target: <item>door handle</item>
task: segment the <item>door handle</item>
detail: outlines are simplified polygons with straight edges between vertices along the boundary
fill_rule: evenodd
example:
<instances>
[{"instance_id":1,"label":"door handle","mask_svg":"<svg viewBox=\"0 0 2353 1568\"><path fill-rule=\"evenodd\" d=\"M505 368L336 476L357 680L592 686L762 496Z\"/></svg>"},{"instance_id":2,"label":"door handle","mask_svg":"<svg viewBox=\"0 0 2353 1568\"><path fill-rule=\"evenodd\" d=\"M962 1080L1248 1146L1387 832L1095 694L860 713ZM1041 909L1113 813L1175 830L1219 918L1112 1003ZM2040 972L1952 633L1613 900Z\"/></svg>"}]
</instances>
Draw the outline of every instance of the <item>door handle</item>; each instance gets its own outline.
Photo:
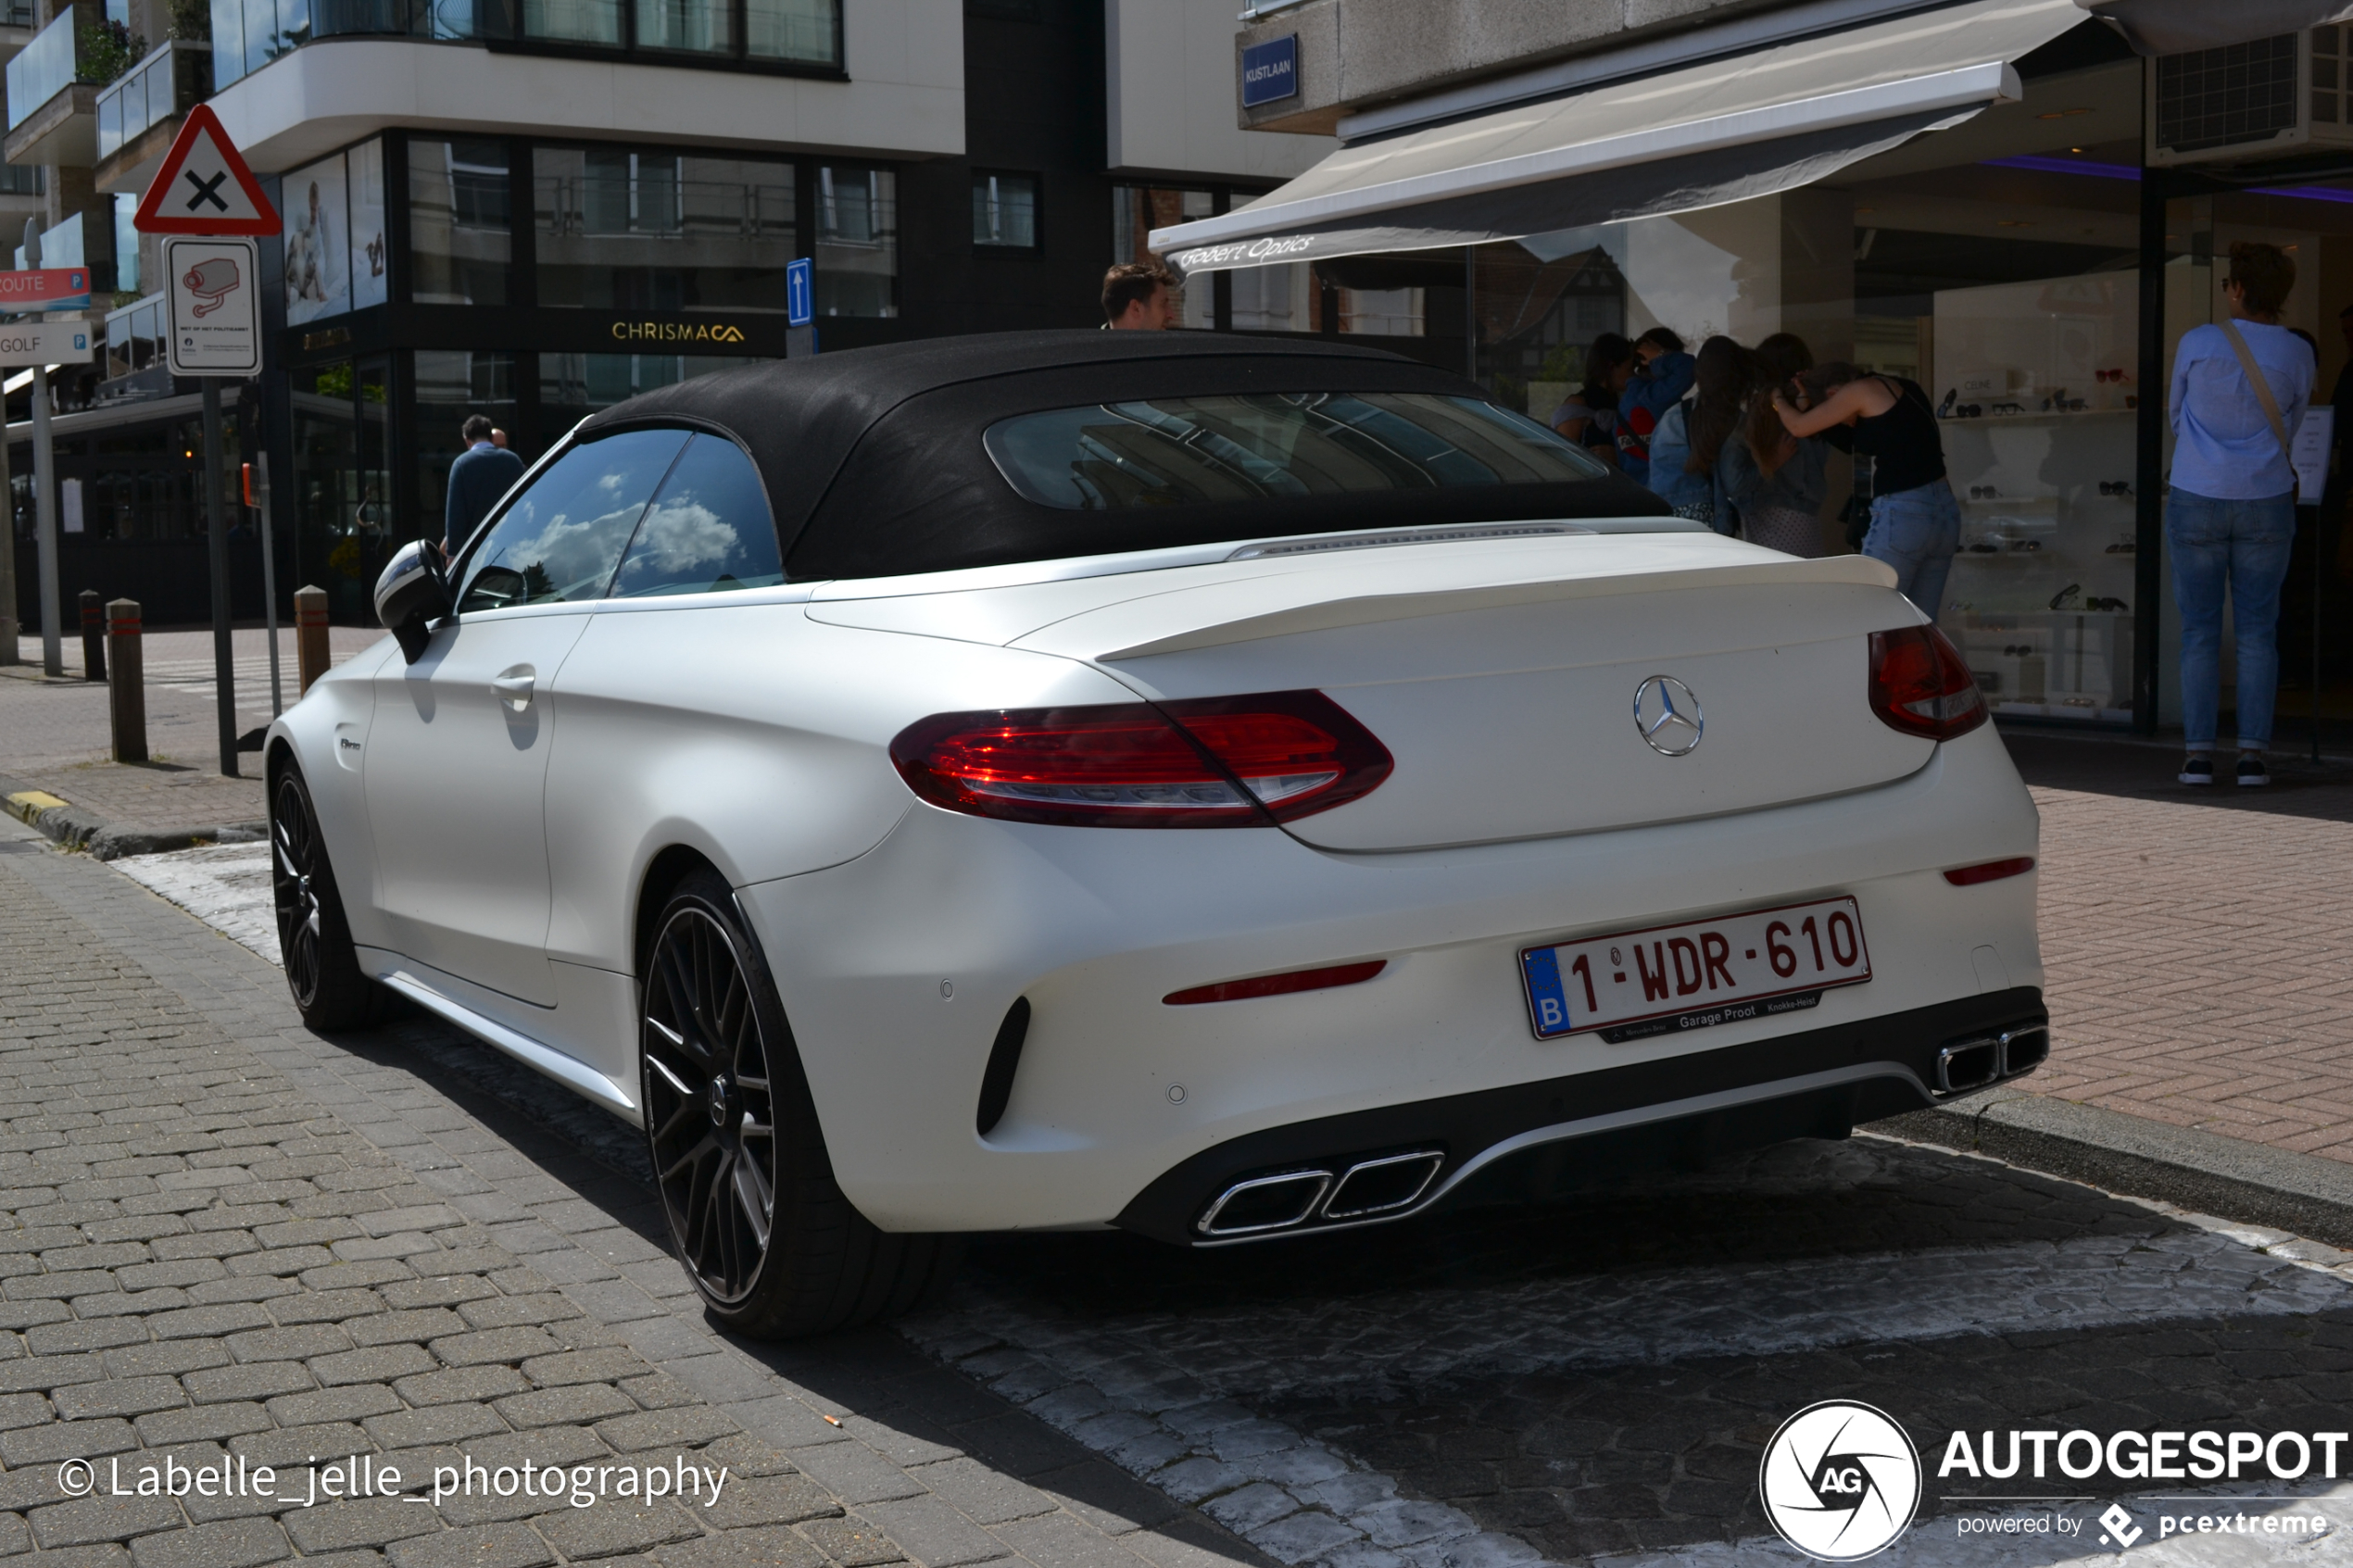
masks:
<instances>
[{"instance_id":1,"label":"door handle","mask_svg":"<svg viewBox=\"0 0 2353 1568\"><path fill-rule=\"evenodd\" d=\"M513 711L520 713L528 708L534 696L535 672L527 670L495 677L490 684L493 690Z\"/></svg>"}]
</instances>

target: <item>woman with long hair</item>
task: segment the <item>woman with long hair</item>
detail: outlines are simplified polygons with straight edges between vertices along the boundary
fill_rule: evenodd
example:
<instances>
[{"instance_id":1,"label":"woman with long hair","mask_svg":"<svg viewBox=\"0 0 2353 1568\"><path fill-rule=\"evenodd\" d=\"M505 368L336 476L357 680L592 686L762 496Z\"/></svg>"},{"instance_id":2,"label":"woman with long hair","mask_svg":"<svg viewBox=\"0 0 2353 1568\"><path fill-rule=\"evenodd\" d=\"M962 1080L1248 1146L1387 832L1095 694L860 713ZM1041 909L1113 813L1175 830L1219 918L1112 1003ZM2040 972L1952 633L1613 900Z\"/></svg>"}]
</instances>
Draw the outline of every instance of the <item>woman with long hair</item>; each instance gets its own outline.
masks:
<instances>
[{"instance_id":1,"label":"woman with long hair","mask_svg":"<svg viewBox=\"0 0 2353 1568\"><path fill-rule=\"evenodd\" d=\"M1812 558L1822 554L1819 512L1827 495L1827 445L1818 437L1799 438L1789 435L1773 406L1773 394L1794 395L1796 378L1815 366L1809 347L1796 333L1780 332L1762 339L1754 352L1760 370L1760 385L1746 408L1740 431L1723 445L1718 480L1742 518L1743 536L1754 543L1794 556Z\"/></svg>"},{"instance_id":2,"label":"woman with long hair","mask_svg":"<svg viewBox=\"0 0 2353 1568\"><path fill-rule=\"evenodd\" d=\"M1895 571L1898 588L1931 621L1940 615L1945 581L1959 543L1960 512L1950 484L1933 408L1925 392L1911 380L1875 373L1844 362L1829 362L1798 376L1794 401L1778 390L1772 395L1776 411L1787 433L1797 438L1818 435L1873 461L1871 521L1861 553L1886 563Z\"/></svg>"},{"instance_id":3,"label":"woman with long hair","mask_svg":"<svg viewBox=\"0 0 2353 1568\"><path fill-rule=\"evenodd\" d=\"M1559 434L1583 446L1608 463L1614 471L1617 467L1617 402L1636 366L1634 345L1620 333L1600 333L1585 352L1583 385L1554 409L1548 421Z\"/></svg>"},{"instance_id":4,"label":"woman with long hair","mask_svg":"<svg viewBox=\"0 0 2353 1568\"><path fill-rule=\"evenodd\" d=\"M1733 533L1738 523L1718 492L1717 473L1720 452L1737 426L1743 408L1756 383L1758 372L1753 354L1728 336L1717 335L1705 340L1696 356L1692 391L1664 412L1651 436L1649 486L1668 503L1678 516L1707 522L1720 533Z\"/></svg>"}]
</instances>

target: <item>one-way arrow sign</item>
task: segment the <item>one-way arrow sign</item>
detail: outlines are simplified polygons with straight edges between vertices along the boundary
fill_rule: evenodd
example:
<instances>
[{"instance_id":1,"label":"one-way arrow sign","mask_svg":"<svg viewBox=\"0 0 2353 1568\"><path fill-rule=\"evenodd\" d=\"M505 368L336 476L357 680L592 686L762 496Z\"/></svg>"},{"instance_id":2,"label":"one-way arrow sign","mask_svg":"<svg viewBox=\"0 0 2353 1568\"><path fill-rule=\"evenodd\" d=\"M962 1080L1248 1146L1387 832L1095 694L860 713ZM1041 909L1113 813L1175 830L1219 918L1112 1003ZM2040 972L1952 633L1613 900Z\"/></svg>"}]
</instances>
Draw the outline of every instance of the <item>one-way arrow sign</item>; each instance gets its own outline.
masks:
<instances>
[{"instance_id":1,"label":"one-way arrow sign","mask_svg":"<svg viewBox=\"0 0 2353 1568\"><path fill-rule=\"evenodd\" d=\"M198 104L190 110L182 130L147 190L133 220L139 232L170 234L214 236L268 236L280 232L281 219L208 105Z\"/></svg>"}]
</instances>

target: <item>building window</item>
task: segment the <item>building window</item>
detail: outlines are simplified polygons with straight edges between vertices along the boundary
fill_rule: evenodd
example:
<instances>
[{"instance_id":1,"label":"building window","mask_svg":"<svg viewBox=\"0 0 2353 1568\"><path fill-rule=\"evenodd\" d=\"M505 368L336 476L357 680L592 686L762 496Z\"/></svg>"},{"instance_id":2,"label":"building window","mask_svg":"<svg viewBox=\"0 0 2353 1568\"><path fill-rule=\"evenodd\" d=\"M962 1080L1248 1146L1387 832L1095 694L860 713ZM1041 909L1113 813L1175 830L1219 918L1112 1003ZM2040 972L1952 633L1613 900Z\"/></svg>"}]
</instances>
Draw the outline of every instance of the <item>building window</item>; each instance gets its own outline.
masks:
<instances>
[{"instance_id":1,"label":"building window","mask_svg":"<svg viewBox=\"0 0 2353 1568\"><path fill-rule=\"evenodd\" d=\"M415 395L415 459L420 515L426 536L438 536L446 508L448 469L465 447L460 430L469 414L483 413L500 428L513 433L519 424L516 384L517 357L511 353L420 349L412 357Z\"/></svg>"},{"instance_id":2,"label":"building window","mask_svg":"<svg viewBox=\"0 0 2353 1568\"><path fill-rule=\"evenodd\" d=\"M508 302L511 243L507 144L490 139L433 140L413 137L409 144L409 199L412 295L416 304L502 306Z\"/></svg>"},{"instance_id":3,"label":"building window","mask_svg":"<svg viewBox=\"0 0 2353 1568\"><path fill-rule=\"evenodd\" d=\"M636 44L640 48L686 51L707 54L733 55L736 47L733 7L724 0L635 0Z\"/></svg>"},{"instance_id":4,"label":"building window","mask_svg":"<svg viewBox=\"0 0 2353 1568\"><path fill-rule=\"evenodd\" d=\"M785 162L680 155L667 150L601 146L588 149L537 147L533 158L539 301L545 307L608 309L784 311L784 269L795 255L796 168Z\"/></svg>"},{"instance_id":5,"label":"building window","mask_svg":"<svg viewBox=\"0 0 2353 1568\"><path fill-rule=\"evenodd\" d=\"M898 252L894 172L872 167L821 165L818 169L818 232L814 249L815 310L819 316L891 318L897 315L896 288Z\"/></svg>"},{"instance_id":6,"label":"building window","mask_svg":"<svg viewBox=\"0 0 2353 1568\"><path fill-rule=\"evenodd\" d=\"M1033 176L975 172L973 177L972 196L973 239L975 245L1000 249L1035 250L1038 245L1038 180Z\"/></svg>"},{"instance_id":7,"label":"building window","mask_svg":"<svg viewBox=\"0 0 2353 1568\"><path fill-rule=\"evenodd\" d=\"M841 61L839 0L745 0L745 31L748 55L754 59L831 65Z\"/></svg>"},{"instance_id":8,"label":"building window","mask_svg":"<svg viewBox=\"0 0 2353 1568\"><path fill-rule=\"evenodd\" d=\"M522 0L522 29L525 36L535 40L618 47L623 44L623 8L618 0Z\"/></svg>"}]
</instances>

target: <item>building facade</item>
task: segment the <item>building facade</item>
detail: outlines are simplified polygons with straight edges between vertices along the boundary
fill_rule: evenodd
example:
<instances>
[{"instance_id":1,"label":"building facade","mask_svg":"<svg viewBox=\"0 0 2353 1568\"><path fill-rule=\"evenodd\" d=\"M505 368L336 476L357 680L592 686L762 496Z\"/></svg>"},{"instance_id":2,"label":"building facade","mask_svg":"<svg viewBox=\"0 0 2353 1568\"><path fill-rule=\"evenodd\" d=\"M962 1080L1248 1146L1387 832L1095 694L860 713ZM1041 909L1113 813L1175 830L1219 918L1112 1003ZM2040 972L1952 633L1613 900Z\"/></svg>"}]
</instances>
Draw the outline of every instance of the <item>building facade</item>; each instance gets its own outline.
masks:
<instances>
[{"instance_id":1,"label":"building facade","mask_svg":"<svg viewBox=\"0 0 2353 1568\"><path fill-rule=\"evenodd\" d=\"M114 286L103 363L57 378L61 590L140 598L151 625L208 618L196 388L163 370L153 249L128 228L129 214L192 104L207 99L281 208L284 232L263 246L269 368L230 397L232 464L267 461L280 594L316 582L339 620L365 621L374 575L399 542L440 530L446 474L467 415L484 412L530 458L588 412L655 385L786 353L786 264L812 259L819 352L946 333L1097 323L1102 270L1172 216L1225 211L1315 163L1329 138L1247 131L1233 115L1231 4L1187 0L220 0L194 12L126 15L132 38L164 37L102 84L64 79L23 122L49 129L6 146L78 206L44 212L49 261L72 253ZM1307 297L1265 302L1208 282L1184 299L1188 325L1265 331L1376 331L1418 351L1412 314ZM28 386L9 402L21 616L37 627ZM232 538L236 615L261 613L258 513L240 507ZM31 36L82 49L85 75L95 32L83 11L57 7Z\"/></svg>"}]
</instances>

